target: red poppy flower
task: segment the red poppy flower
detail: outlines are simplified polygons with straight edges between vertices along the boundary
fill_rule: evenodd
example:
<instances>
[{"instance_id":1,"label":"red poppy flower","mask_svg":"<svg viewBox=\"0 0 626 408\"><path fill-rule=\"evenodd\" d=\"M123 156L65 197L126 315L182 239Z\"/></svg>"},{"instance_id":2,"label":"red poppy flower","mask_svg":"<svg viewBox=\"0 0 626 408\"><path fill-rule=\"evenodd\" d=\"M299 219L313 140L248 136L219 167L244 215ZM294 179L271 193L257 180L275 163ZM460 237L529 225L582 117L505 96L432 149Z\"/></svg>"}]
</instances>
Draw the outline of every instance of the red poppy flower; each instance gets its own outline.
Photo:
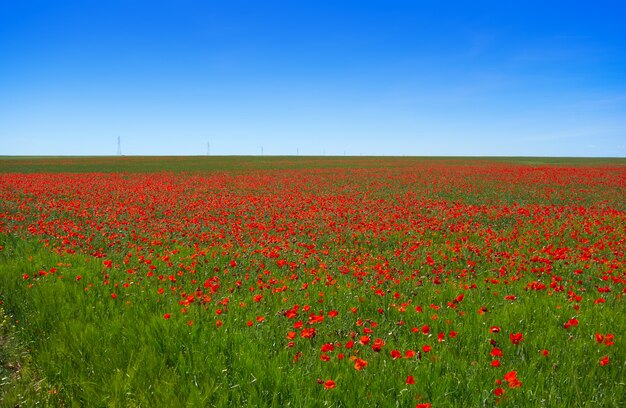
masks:
<instances>
[{"instance_id":1,"label":"red poppy flower","mask_svg":"<svg viewBox=\"0 0 626 408\"><path fill-rule=\"evenodd\" d=\"M368 364L368 362L367 361L360 358L357 358L355 361L354 368L359 371L366 367Z\"/></svg>"},{"instance_id":2,"label":"red poppy flower","mask_svg":"<svg viewBox=\"0 0 626 408\"><path fill-rule=\"evenodd\" d=\"M373 345L372 344L372 349L376 352L380 352L380 351L385 344L383 340L379 338L376 338Z\"/></svg>"},{"instance_id":3,"label":"red poppy flower","mask_svg":"<svg viewBox=\"0 0 626 408\"><path fill-rule=\"evenodd\" d=\"M610 360L608 356L605 356L600 360L599 365L601 366L605 366L609 364Z\"/></svg>"},{"instance_id":4,"label":"red poppy flower","mask_svg":"<svg viewBox=\"0 0 626 408\"><path fill-rule=\"evenodd\" d=\"M522 333L511 333L510 335L510 339L511 343L515 345L519 345L521 341L524 341Z\"/></svg>"},{"instance_id":5,"label":"red poppy flower","mask_svg":"<svg viewBox=\"0 0 626 408\"><path fill-rule=\"evenodd\" d=\"M522 386L522 384L517 377L517 372L515 371L511 371L507 373L506 373L503 380L507 381L509 388L514 388Z\"/></svg>"},{"instance_id":6,"label":"red poppy flower","mask_svg":"<svg viewBox=\"0 0 626 408\"><path fill-rule=\"evenodd\" d=\"M321 350L324 353L333 351L335 348L334 344L330 343L326 343L322 345Z\"/></svg>"},{"instance_id":7,"label":"red poppy flower","mask_svg":"<svg viewBox=\"0 0 626 408\"><path fill-rule=\"evenodd\" d=\"M301 335L302 338L312 338L316 336L316 329L312 327L310 328L306 328L302 330Z\"/></svg>"},{"instance_id":8,"label":"red poppy flower","mask_svg":"<svg viewBox=\"0 0 626 408\"><path fill-rule=\"evenodd\" d=\"M324 382L324 388L328 390L328 389L332 389L336 387L335 381L329 379Z\"/></svg>"},{"instance_id":9,"label":"red poppy flower","mask_svg":"<svg viewBox=\"0 0 626 408\"><path fill-rule=\"evenodd\" d=\"M577 326L579 322L578 321L576 318L571 318L562 326L566 329L568 329L572 326Z\"/></svg>"},{"instance_id":10,"label":"red poppy flower","mask_svg":"<svg viewBox=\"0 0 626 408\"><path fill-rule=\"evenodd\" d=\"M406 380L405 383L408 384L415 384L415 381L413 376L409 375L408 375Z\"/></svg>"},{"instance_id":11,"label":"red poppy flower","mask_svg":"<svg viewBox=\"0 0 626 408\"><path fill-rule=\"evenodd\" d=\"M314 313L309 316L309 324L313 324L320 323L324 321L324 317L323 314L317 315L314 314Z\"/></svg>"},{"instance_id":12,"label":"red poppy flower","mask_svg":"<svg viewBox=\"0 0 626 408\"><path fill-rule=\"evenodd\" d=\"M515 371L509 371L511 372L507 372L504 377L504 380L507 381L507 382L517 378L517 372Z\"/></svg>"}]
</instances>

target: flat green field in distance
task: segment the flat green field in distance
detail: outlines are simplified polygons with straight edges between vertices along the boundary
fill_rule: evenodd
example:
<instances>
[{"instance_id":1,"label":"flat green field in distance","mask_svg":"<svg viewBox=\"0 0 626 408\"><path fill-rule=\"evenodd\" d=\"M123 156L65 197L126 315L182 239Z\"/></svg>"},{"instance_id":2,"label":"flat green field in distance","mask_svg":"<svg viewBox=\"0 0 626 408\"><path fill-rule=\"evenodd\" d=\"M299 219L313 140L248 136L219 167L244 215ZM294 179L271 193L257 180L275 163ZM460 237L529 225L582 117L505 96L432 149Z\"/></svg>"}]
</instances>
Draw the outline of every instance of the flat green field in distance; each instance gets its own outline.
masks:
<instances>
[{"instance_id":1,"label":"flat green field in distance","mask_svg":"<svg viewBox=\"0 0 626 408\"><path fill-rule=\"evenodd\" d=\"M112 407L626 407L626 159L350 157L197 157L0 157L0 397L2 406Z\"/></svg>"},{"instance_id":2,"label":"flat green field in distance","mask_svg":"<svg viewBox=\"0 0 626 408\"><path fill-rule=\"evenodd\" d=\"M30 173L35 172L131 172L190 171L218 171L264 169L315 168L332 168L395 167L410 166L417 163L441 163L474 164L503 163L535 166L552 165L563 166L626 165L626 158L555 158L533 157L486 158L476 157L389 157L297 156L115 156L69 157L40 156L34 157L10 156L0 156L0 172Z\"/></svg>"}]
</instances>

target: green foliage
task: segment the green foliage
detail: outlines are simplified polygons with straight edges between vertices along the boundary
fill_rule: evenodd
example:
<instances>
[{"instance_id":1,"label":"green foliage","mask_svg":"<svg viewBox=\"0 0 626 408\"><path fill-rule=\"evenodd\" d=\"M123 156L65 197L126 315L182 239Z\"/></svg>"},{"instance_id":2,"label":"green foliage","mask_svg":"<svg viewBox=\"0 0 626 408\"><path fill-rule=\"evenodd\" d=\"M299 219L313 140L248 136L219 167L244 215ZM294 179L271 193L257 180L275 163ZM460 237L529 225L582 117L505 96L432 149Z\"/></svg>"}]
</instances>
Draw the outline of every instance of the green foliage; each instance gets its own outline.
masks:
<instances>
[{"instance_id":1,"label":"green foliage","mask_svg":"<svg viewBox=\"0 0 626 408\"><path fill-rule=\"evenodd\" d=\"M476 158L472 171L441 174L404 173L421 158L389 159L383 173L380 158L327 158L311 164L312 158L195 158L101 158L100 171L228 171L227 175L251 174L250 168L330 168L296 176L307 194L297 197L277 171L265 172L261 182L213 187L200 178L180 187L180 180L159 172L166 181L153 192L131 183L130 195L121 195L120 178L100 199L105 209L87 207L89 188L77 191L56 180L49 197L1 188L5 200L0 205L0 361L2 406L101 407L409 407L428 402L434 407L533 407L590 406L617 407L626 405L624 287L624 254L623 170L615 169L606 185L568 183L568 173L539 185L500 183L501 169ZM15 161L8 168L2 159L0 166L13 171L93 171L94 164L83 160ZM506 384L505 375L514 371L522 386ZM208 199L221 194L228 197L221 208ZM452 159L428 159L433 163L460 166ZM378 338L384 344L378 352L371 346ZM518 333L524 338L517 345L510 336ZM275 208L298 198L294 207ZM323 386L328 379L335 382L335 388ZM358 358L368 363L356 370ZM591 210L598 216L587 223ZM352 166L360 172L341 172ZM114 206L125 208L112 216ZM287 316L298 305L296 317ZM193 217L202 210L204 220ZM316 335L304 336L313 327Z\"/></svg>"},{"instance_id":2,"label":"green foliage","mask_svg":"<svg viewBox=\"0 0 626 408\"><path fill-rule=\"evenodd\" d=\"M0 173L66 172L73 173L96 172L120 172L145 173L169 171L174 172L239 171L247 171L257 169L342 168L375 168L383 166L405 167L420 164L454 164L463 165L470 164L486 165L496 163L517 164L527 166L591 166L626 165L626 158L579 158L483 157L468 158L464 157L402 157L388 158L384 157L292 156L111 156L89 157L42 157L0 156Z\"/></svg>"}]
</instances>

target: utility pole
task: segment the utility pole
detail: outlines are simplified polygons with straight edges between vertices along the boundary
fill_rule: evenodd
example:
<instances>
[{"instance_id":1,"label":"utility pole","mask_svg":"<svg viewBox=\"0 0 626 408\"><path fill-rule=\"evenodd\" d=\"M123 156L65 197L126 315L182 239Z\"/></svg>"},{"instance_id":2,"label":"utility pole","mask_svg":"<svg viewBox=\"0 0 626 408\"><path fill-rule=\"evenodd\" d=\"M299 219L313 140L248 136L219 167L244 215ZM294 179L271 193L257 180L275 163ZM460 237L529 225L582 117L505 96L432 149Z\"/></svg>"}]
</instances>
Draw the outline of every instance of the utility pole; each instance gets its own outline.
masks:
<instances>
[{"instance_id":1,"label":"utility pole","mask_svg":"<svg viewBox=\"0 0 626 408\"><path fill-rule=\"evenodd\" d=\"M117 145L117 154L118 156L122 156L121 143L121 138L122 137L118 136Z\"/></svg>"},{"instance_id":2,"label":"utility pole","mask_svg":"<svg viewBox=\"0 0 626 408\"><path fill-rule=\"evenodd\" d=\"M207 141L207 151L206 155L209 156L210 154L210 143L211 142Z\"/></svg>"}]
</instances>

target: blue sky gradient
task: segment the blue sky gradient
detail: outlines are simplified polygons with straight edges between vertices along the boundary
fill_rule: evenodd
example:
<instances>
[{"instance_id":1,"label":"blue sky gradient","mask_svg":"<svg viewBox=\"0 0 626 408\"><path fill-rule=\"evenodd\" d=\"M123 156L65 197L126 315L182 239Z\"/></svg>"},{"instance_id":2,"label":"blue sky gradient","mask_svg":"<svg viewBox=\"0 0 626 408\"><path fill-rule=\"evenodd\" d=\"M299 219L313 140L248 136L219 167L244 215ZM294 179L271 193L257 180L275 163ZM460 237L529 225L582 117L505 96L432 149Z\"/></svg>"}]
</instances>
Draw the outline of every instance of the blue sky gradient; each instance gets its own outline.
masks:
<instances>
[{"instance_id":1,"label":"blue sky gradient","mask_svg":"<svg viewBox=\"0 0 626 408\"><path fill-rule=\"evenodd\" d=\"M621 2L539 2L371 1L140 1L34 1L0 0L0 155L116 155L118 135L125 155L205 155L208 141L213 155L279 155L424 155L563 156L626 157L626 5Z\"/></svg>"}]
</instances>

